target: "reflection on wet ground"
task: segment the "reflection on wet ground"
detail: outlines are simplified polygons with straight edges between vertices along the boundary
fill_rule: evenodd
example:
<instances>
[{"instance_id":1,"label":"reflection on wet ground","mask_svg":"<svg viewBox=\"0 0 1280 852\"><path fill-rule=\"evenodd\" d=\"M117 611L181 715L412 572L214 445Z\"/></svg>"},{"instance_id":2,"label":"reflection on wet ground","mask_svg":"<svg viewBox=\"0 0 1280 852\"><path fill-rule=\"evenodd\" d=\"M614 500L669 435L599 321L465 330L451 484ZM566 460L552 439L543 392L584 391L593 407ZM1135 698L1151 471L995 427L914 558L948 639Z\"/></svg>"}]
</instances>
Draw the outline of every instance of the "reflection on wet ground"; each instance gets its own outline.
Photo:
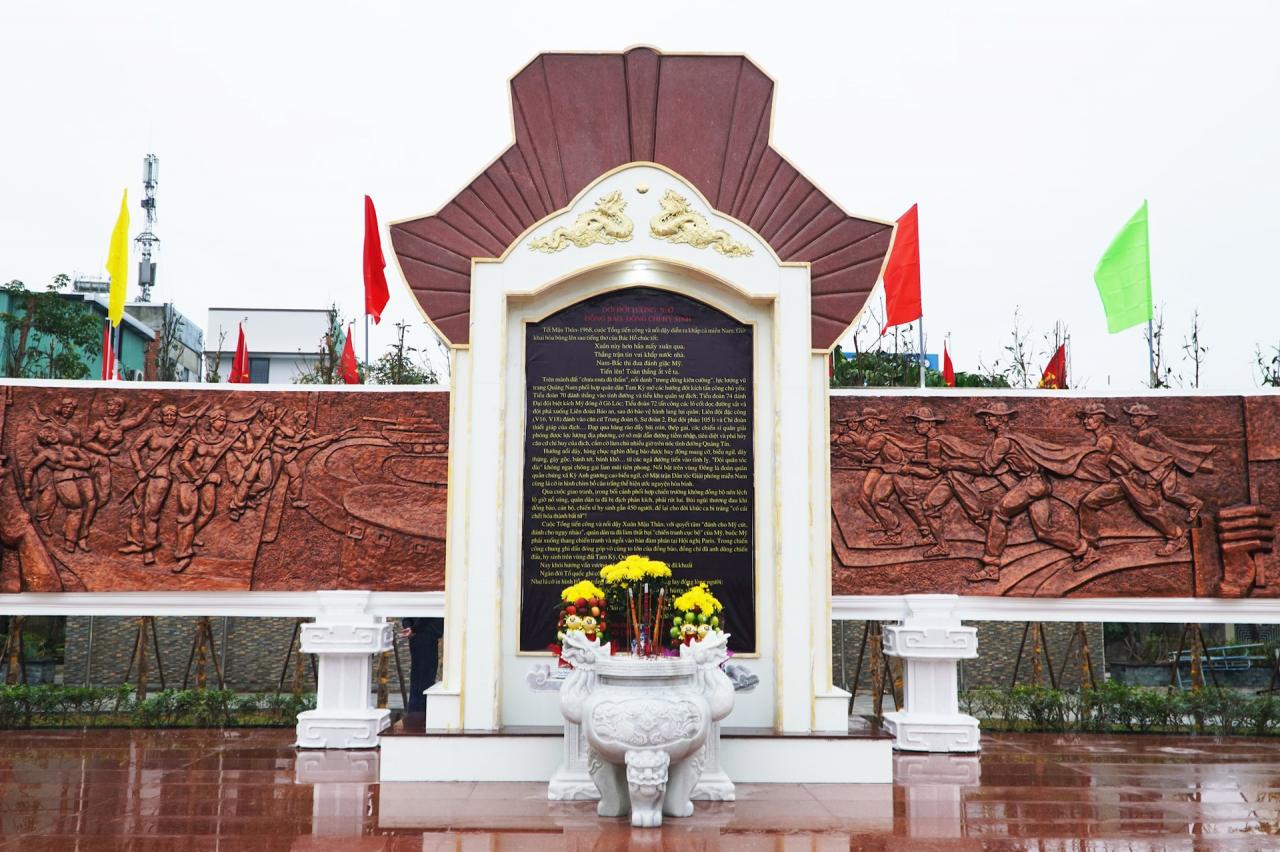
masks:
<instances>
[{"instance_id":1,"label":"reflection on wet ground","mask_svg":"<svg viewBox=\"0 0 1280 852\"><path fill-rule=\"evenodd\" d=\"M1280 742L1270 739L986 734L980 758L898 754L893 785L739 785L737 803L697 803L693 818L669 821L661 830L633 831L625 820L598 819L592 803L548 803L543 784L376 784L378 752L298 752L289 730L167 731L8 731L0 733L0 848L7 850L77 849L378 850L605 850L622 848L751 852L762 850L1103 849L1280 849Z\"/></svg>"}]
</instances>

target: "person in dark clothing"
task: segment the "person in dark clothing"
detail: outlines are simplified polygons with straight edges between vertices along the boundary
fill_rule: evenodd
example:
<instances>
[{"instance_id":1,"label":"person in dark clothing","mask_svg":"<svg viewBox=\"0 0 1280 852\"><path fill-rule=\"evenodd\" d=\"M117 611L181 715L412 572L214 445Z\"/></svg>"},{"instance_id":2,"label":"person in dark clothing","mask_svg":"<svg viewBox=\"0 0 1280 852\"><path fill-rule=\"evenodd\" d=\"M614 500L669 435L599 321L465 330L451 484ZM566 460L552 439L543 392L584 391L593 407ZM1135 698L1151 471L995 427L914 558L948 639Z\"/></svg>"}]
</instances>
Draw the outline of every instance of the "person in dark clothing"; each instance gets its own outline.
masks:
<instances>
[{"instance_id":1,"label":"person in dark clothing","mask_svg":"<svg viewBox=\"0 0 1280 852\"><path fill-rule=\"evenodd\" d=\"M402 619L400 637L408 640L410 655L410 680L407 713L425 713L425 690L435 683L438 666L439 641L443 634L443 618L411 617Z\"/></svg>"}]
</instances>

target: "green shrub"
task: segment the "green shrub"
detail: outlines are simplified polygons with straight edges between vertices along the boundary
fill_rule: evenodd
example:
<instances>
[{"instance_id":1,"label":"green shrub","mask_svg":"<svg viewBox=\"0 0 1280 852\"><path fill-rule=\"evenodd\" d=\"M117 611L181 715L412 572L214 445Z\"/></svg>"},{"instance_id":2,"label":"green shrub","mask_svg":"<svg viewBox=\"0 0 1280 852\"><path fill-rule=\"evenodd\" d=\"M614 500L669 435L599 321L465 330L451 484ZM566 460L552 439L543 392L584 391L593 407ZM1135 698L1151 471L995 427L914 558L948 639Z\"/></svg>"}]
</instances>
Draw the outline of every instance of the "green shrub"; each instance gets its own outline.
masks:
<instances>
[{"instance_id":1,"label":"green shrub","mask_svg":"<svg viewBox=\"0 0 1280 852\"><path fill-rule=\"evenodd\" d=\"M297 712L314 707L314 697L272 694L238 695L229 690L187 690L167 689L152 694L142 702L135 701L132 686L94 687L54 685L2 685L0 689L0 729L43 727L77 728L104 725L150 727L216 727L238 725L292 725Z\"/></svg>"},{"instance_id":2,"label":"green shrub","mask_svg":"<svg viewBox=\"0 0 1280 852\"><path fill-rule=\"evenodd\" d=\"M1022 686L1005 689L987 687L970 690L961 696L962 705L989 729L1062 732L1079 731L1103 733L1116 732L1215 733L1227 735L1271 735L1280 733L1280 700L1272 696L1251 696L1228 689L1205 689L1193 692L1126 686L1112 680L1077 693L1036 686Z\"/></svg>"}]
</instances>

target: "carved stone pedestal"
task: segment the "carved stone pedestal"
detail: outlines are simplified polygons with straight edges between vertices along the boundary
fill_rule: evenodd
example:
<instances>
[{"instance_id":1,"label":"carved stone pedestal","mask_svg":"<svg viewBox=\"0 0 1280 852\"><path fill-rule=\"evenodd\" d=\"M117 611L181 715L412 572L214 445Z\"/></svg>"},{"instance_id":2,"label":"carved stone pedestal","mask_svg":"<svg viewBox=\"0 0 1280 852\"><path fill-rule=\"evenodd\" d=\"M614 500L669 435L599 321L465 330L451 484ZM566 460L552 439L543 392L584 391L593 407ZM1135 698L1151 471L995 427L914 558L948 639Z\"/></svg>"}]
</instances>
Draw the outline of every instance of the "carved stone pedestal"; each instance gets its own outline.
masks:
<instances>
[{"instance_id":1,"label":"carved stone pedestal","mask_svg":"<svg viewBox=\"0 0 1280 852\"><path fill-rule=\"evenodd\" d=\"M958 710L958 660L977 657L976 628L963 626L953 614L956 597L949 595L906 596L910 614L901 624L884 626L884 654L901 657L905 662L905 710L885 714L885 727L896 736L895 749L909 751L942 752L974 752L980 749L978 721Z\"/></svg>"},{"instance_id":2,"label":"carved stone pedestal","mask_svg":"<svg viewBox=\"0 0 1280 852\"><path fill-rule=\"evenodd\" d=\"M725 718L733 707L733 684L719 667L726 658L724 633L682 648L680 659L610 658L607 646L587 642L579 633L569 633L565 640L563 656L575 666L560 691L561 708L567 721L579 725L587 746L587 769L601 795L597 813L604 817L630 814L633 827L660 827L663 816L688 817L693 811L691 796L707 758L706 744L712 722Z\"/></svg>"},{"instance_id":3,"label":"carved stone pedestal","mask_svg":"<svg viewBox=\"0 0 1280 852\"><path fill-rule=\"evenodd\" d=\"M318 655L317 688L317 708L298 715L296 746L306 748L368 749L378 746L378 734L389 725L389 711L373 707L370 687L372 655L391 649L393 626L367 611L369 592L330 591L317 593L323 598L321 614L314 623L303 625L300 645L302 652Z\"/></svg>"}]
</instances>

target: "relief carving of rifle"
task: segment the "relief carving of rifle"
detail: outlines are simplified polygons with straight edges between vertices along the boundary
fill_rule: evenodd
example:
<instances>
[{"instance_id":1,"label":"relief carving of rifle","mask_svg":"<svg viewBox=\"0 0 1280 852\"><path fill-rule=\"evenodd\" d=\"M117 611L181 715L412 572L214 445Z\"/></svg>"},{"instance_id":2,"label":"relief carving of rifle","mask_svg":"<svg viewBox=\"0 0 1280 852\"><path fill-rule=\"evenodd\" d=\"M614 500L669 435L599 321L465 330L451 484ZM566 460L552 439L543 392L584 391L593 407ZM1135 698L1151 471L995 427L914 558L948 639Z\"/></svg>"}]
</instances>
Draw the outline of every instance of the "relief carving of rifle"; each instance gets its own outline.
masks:
<instances>
[{"instance_id":1,"label":"relief carving of rifle","mask_svg":"<svg viewBox=\"0 0 1280 852\"><path fill-rule=\"evenodd\" d=\"M190 423L182 431L170 446L161 453L154 462L123 495L118 502L123 503L130 498L135 491L164 463L172 452L182 444L185 439L198 424L199 419L210 406L211 402L205 402L190 414L179 412L181 416L190 417Z\"/></svg>"}]
</instances>

